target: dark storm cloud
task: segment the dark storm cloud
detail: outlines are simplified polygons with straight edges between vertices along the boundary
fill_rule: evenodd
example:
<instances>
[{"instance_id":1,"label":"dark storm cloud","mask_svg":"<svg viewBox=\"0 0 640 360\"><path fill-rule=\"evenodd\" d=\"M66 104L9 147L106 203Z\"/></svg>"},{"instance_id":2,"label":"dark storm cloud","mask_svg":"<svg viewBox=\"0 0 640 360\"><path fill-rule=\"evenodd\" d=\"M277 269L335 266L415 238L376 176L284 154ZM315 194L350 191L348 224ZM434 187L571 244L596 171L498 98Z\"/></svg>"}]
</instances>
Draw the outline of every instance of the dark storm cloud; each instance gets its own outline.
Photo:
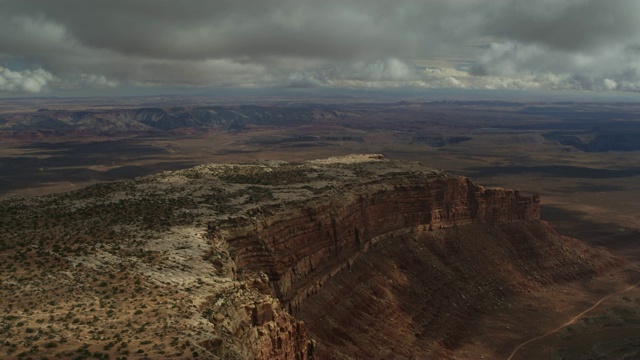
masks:
<instances>
[{"instance_id":1,"label":"dark storm cloud","mask_svg":"<svg viewBox=\"0 0 640 360\"><path fill-rule=\"evenodd\" d=\"M395 13L393 6L365 2L311 1L266 0L254 1L197 1L181 2L160 0L144 1L80 1L74 0L48 1L8 1L14 7L14 21L33 19L64 28L66 35L83 46L100 49L106 49L123 54L157 58L186 59L203 59L229 57L298 56L302 57L349 58L370 52L392 54L404 49L406 25L392 18L405 16ZM32 39L36 46L39 39Z\"/></svg>"},{"instance_id":2,"label":"dark storm cloud","mask_svg":"<svg viewBox=\"0 0 640 360\"><path fill-rule=\"evenodd\" d=\"M507 2L496 14L496 19L487 24L487 32L500 37L525 43L532 43L543 44L555 49L559 49L571 51L586 51L608 45L612 42L637 42L640 31L640 23L638 15L640 11L640 1L634 0L617 0L613 1L591 0L544 0L534 1L518 0Z\"/></svg>"},{"instance_id":3,"label":"dark storm cloud","mask_svg":"<svg viewBox=\"0 0 640 360\"><path fill-rule=\"evenodd\" d=\"M544 89L572 88L636 90L640 85L638 55L640 28L638 19L640 0L605 1L601 0L399 0L392 2L384 0L201 0L181 1L159 0L0 0L0 91L39 91L63 88L182 85L259 87L272 86L310 87L387 87L391 86ZM474 64L467 68L454 68L452 60ZM439 58L438 67L427 65Z\"/></svg>"}]
</instances>

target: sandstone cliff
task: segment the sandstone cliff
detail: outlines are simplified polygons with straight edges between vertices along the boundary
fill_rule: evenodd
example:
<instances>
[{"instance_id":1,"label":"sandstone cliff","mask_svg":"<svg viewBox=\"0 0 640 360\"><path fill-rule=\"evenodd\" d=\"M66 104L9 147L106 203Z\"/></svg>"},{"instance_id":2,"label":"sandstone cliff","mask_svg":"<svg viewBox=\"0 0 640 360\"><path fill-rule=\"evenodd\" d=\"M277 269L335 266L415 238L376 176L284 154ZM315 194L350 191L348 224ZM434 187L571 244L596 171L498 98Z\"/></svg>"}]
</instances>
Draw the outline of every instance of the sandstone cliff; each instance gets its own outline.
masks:
<instances>
[{"instance_id":1,"label":"sandstone cliff","mask_svg":"<svg viewBox=\"0 0 640 360\"><path fill-rule=\"evenodd\" d=\"M10 356L23 353L33 356L88 354L114 356L136 355L149 358L309 359L315 357L421 357L446 355L472 328L477 315L501 305L512 293L539 286L593 276L617 265L616 258L562 237L539 220L539 197L522 195L513 190L483 188L462 177L452 176L419 164L387 160L378 155L360 155L299 163L212 164L120 182L101 184L70 193L30 199L11 199L0 202L0 255L6 264L0 271L0 306L10 314L0 320L0 351ZM20 310L13 302L29 304ZM31 334L25 341L23 327Z\"/></svg>"},{"instance_id":2,"label":"sandstone cliff","mask_svg":"<svg viewBox=\"0 0 640 360\"><path fill-rule=\"evenodd\" d=\"M306 201L297 207L255 217L245 225L234 223L227 241L237 252L236 264L240 267L268 274L273 294L285 303L289 312L295 314L302 300L318 291L327 279L349 266L360 256L366 253L369 247L377 242L421 229L434 230L460 225L479 223L496 223L539 218L539 200L537 196L522 197L516 190L486 189L476 185L466 178L451 177L438 173L413 172L404 174L391 173L369 181L357 181L346 183L332 196Z\"/></svg>"},{"instance_id":3,"label":"sandstone cliff","mask_svg":"<svg viewBox=\"0 0 640 360\"><path fill-rule=\"evenodd\" d=\"M485 330L478 326L478 320L483 316L495 313L510 306L512 296L579 279L589 279L621 264L603 251L591 249L578 241L561 237L545 224L535 220L494 224L480 224L466 225L435 231L416 231L379 243L371 248L363 260L354 262L348 271L341 272L324 283L321 291L301 302L300 310L295 316L305 321L312 337L318 341L317 354L320 358L381 358L431 359L454 358L455 350L471 336ZM500 354L497 342L494 350Z\"/></svg>"}]
</instances>

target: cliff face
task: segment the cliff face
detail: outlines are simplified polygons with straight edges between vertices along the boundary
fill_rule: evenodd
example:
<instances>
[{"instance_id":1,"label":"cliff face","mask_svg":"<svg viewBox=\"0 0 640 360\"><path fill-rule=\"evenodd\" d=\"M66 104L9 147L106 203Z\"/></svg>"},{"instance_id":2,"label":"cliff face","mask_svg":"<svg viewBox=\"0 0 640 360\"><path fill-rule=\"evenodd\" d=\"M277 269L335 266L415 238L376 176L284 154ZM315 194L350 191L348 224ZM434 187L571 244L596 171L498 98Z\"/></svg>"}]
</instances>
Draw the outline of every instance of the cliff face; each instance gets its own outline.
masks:
<instances>
[{"instance_id":1,"label":"cliff face","mask_svg":"<svg viewBox=\"0 0 640 360\"><path fill-rule=\"evenodd\" d=\"M386 160L377 155L360 155L300 163L212 164L120 182L99 184L74 192L39 198L0 200L0 256L7 264L0 273L0 308L11 309L14 303L29 303L30 311L14 311L0 320L0 328L10 329L1 334L0 351L9 355L28 351L33 356L71 355L70 349L87 354L105 351L107 356L120 357L134 350L151 358L264 359L357 358L390 357L424 358L446 352L464 339L478 315L501 305L509 294L533 287L593 276L617 264L615 258L560 236L540 221L538 196L521 196L517 191L481 188L465 178L455 177L419 164ZM52 343L45 337L23 342L25 328L46 331L65 341ZM130 331L135 323L135 342L116 346L110 340ZM72 314L52 322L52 305L57 314ZM101 329L100 339L95 337L95 328Z\"/></svg>"},{"instance_id":2,"label":"cliff face","mask_svg":"<svg viewBox=\"0 0 640 360\"><path fill-rule=\"evenodd\" d=\"M537 196L522 197L516 190L486 189L472 183L469 179L452 177L436 178L406 174L406 175L343 187L337 196L321 201L306 204L302 207L258 218L249 225L235 231L228 241L237 251L236 263L239 267L268 274L274 295L283 301L290 313L294 314L299 310L301 301L318 292L326 280L340 271L350 267L356 259L366 253L370 246L382 240L420 230L436 230L453 226L481 223L496 223L539 218L539 200Z\"/></svg>"},{"instance_id":3,"label":"cliff face","mask_svg":"<svg viewBox=\"0 0 640 360\"><path fill-rule=\"evenodd\" d=\"M317 353L320 358L401 358L411 359L454 358L456 349L467 341L468 337L479 332L478 322L484 315L498 312L509 306L512 296L537 290L552 285L580 279L589 279L619 265L617 260L602 250L595 250L575 240L561 237L545 224L536 220L521 220L507 223L463 225L436 231L416 231L379 243L372 247L363 260L354 262L349 271L340 272L325 282L321 291L301 302L297 318L304 320L311 336L318 341ZM483 354L489 358L506 358L511 348L502 349L496 341L493 355Z\"/></svg>"},{"instance_id":4,"label":"cliff face","mask_svg":"<svg viewBox=\"0 0 640 360\"><path fill-rule=\"evenodd\" d=\"M304 323L300 321L281 309L278 300L268 295L259 293L242 285L238 287L231 288L206 302L201 311L208 319L212 323L219 326L213 337L199 344L212 354L222 358L237 358L263 360L282 360L289 359L304 360L313 354L313 346L309 339Z\"/></svg>"},{"instance_id":5,"label":"cliff face","mask_svg":"<svg viewBox=\"0 0 640 360\"><path fill-rule=\"evenodd\" d=\"M223 235L233 252L238 273L245 277L262 276L261 291L280 300L284 311L304 321L311 338L318 341L317 346L308 344L306 354L324 358L445 357L473 328L480 315L502 307L510 294L541 286L592 277L620 264L605 251L591 249L574 240L560 236L539 219L540 209L538 195L522 196L515 190L482 188L465 178L451 176L414 165L389 171L379 169L389 165L371 159L369 164L352 167L353 173L296 202L296 206L266 205L248 211L248 217L210 224L210 236Z\"/></svg>"}]
</instances>

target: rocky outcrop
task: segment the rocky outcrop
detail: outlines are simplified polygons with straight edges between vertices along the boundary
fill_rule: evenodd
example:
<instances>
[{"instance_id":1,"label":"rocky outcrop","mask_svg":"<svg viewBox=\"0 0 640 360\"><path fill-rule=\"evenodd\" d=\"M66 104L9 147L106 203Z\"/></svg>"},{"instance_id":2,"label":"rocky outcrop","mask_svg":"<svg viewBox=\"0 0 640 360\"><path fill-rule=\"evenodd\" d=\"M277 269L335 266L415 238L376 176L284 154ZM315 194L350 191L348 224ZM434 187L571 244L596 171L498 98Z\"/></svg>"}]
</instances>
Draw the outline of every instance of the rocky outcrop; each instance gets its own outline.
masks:
<instances>
[{"instance_id":1,"label":"rocky outcrop","mask_svg":"<svg viewBox=\"0 0 640 360\"><path fill-rule=\"evenodd\" d=\"M435 230L452 226L479 223L498 223L539 217L539 200L537 196L521 196L517 191L500 189L486 189L472 183L468 178L427 176L419 173L396 176L345 186L329 198L307 202L296 208L255 217L248 225L235 227L227 241L237 252L236 264L243 269L267 273L274 296L278 297L292 314L296 313L302 300L318 292L326 280L341 270L349 268L355 259L364 254L371 245L379 241L411 232L416 228Z\"/></svg>"},{"instance_id":2,"label":"rocky outcrop","mask_svg":"<svg viewBox=\"0 0 640 360\"><path fill-rule=\"evenodd\" d=\"M540 211L538 195L524 196L515 190L484 188L463 177L455 177L414 164L389 171L376 170L377 166L388 167L392 164L372 158L370 162L350 166L351 174L335 178L327 186L290 206L280 204L264 204L247 212L247 216L230 218L209 225L210 237L223 236L234 253L236 277L249 279L260 275L264 281L256 287L278 299L286 313L304 321L309 332L318 342L317 346L307 341L307 355L316 354L321 358L423 357L446 356L472 329L479 315L501 307L510 294L546 285L592 277L619 265L619 261L604 251L591 249L574 240L560 236L539 219ZM282 310L269 307L263 311L256 307L253 314L254 323L267 319Z\"/></svg>"},{"instance_id":3,"label":"rocky outcrop","mask_svg":"<svg viewBox=\"0 0 640 360\"><path fill-rule=\"evenodd\" d=\"M318 341L318 358L349 358L362 359L379 358L432 359L453 358L457 348L480 330L479 321L485 314L493 314L509 307L513 297L565 282L592 278L620 265L620 261L601 249L593 249L578 241L560 236L547 225L537 220L520 220L506 223L464 225L436 231L415 231L374 245L363 260L354 262L349 271L340 272L325 282L321 292L302 301L297 317L305 321L312 337ZM507 356L496 349L496 358L503 358Z\"/></svg>"},{"instance_id":4,"label":"rocky outcrop","mask_svg":"<svg viewBox=\"0 0 640 360\"><path fill-rule=\"evenodd\" d=\"M268 162L249 164L212 164L119 182L99 184L74 192L33 199L8 199L0 202L1 251L8 264L0 274L1 308L11 309L13 303L29 302L33 311L16 311L0 320L6 330L3 344L18 344L26 329L39 329L44 321L50 330L52 305L57 314L72 314L54 323L55 339L65 339L65 348L88 354L107 350L106 356L121 357L134 351L150 358L265 359L356 358L389 357L426 358L440 343L445 351L463 339L477 315L501 304L511 292L596 275L617 263L601 251L588 248L558 235L539 221L539 197L520 195L517 191L479 187L469 180L413 163L386 160L381 155L358 155L300 163ZM63 350L43 337L2 350L7 355L24 353L47 358ZM107 342L131 331L136 323L134 344ZM94 327L106 331L97 340ZM76 312L90 305L95 311Z\"/></svg>"},{"instance_id":5,"label":"rocky outcrop","mask_svg":"<svg viewBox=\"0 0 640 360\"><path fill-rule=\"evenodd\" d=\"M215 337L199 344L212 354L222 358L231 358L265 360L275 359L282 360L290 359L305 360L313 355L313 343L309 340L304 323L300 321L281 309L278 300L270 296L257 293L243 286L238 288L233 288L224 293L219 293L215 299L210 299L200 310L216 328Z\"/></svg>"}]
</instances>

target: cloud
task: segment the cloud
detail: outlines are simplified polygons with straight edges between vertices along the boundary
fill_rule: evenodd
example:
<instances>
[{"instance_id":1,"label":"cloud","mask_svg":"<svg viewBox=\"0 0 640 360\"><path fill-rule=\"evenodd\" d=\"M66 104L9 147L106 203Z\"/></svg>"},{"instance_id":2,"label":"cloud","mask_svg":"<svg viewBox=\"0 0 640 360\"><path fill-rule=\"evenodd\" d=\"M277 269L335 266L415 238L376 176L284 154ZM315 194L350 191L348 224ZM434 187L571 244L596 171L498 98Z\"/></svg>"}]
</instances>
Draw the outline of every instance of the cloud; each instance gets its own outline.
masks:
<instances>
[{"instance_id":1,"label":"cloud","mask_svg":"<svg viewBox=\"0 0 640 360\"><path fill-rule=\"evenodd\" d=\"M620 1L606 2L595 0L540 0L534 1L512 0L497 8L492 20L484 25L483 30L492 39L476 53L476 60L470 71L475 75L521 79L540 78L544 73L558 81L542 81L543 88L602 91L614 90L635 91L640 87L640 1Z\"/></svg>"},{"instance_id":2,"label":"cloud","mask_svg":"<svg viewBox=\"0 0 640 360\"><path fill-rule=\"evenodd\" d=\"M467 71L449 68L439 68L435 69L425 69L423 75L423 80L426 88L448 88L471 89L502 90L537 90L544 89L567 90L575 90L574 86L568 83L568 76L549 73L537 74L528 74L515 77L494 75L477 76Z\"/></svg>"},{"instance_id":3,"label":"cloud","mask_svg":"<svg viewBox=\"0 0 640 360\"><path fill-rule=\"evenodd\" d=\"M493 35L527 44L538 44L547 46L551 48L570 51L590 51L602 47L606 47L612 43L635 43L640 32L640 23L637 18L640 13L640 1L565 0L561 1L551 0L513 0L504 1L504 5L498 8L494 20L486 25L486 31Z\"/></svg>"},{"instance_id":4,"label":"cloud","mask_svg":"<svg viewBox=\"0 0 640 360\"><path fill-rule=\"evenodd\" d=\"M470 72L475 75L482 76L492 76L518 78L523 78L545 74L553 74L557 77L565 78L560 82L554 82L550 89L594 90L598 91L615 90L621 90L632 91L640 85L640 62L637 51L631 51L623 45L614 43L608 46L603 45L599 51L586 52L588 51L573 52L550 48L546 45L536 44L525 44L513 41L498 43L493 43L487 46L480 51L475 64L471 67Z\"/></svg>"},{"instance_id":5,"label":"cloud","mask_svg":"<svg viewBox=\"0 0 640 360\"><path fill-rule=\"evenodd\" d=\"M384 0L193 0L186 2L163 0L112 0L108 1L62 0L3 0L0 16L0 65L14 69L30 69L21 72L26 78L41 71L51 76L37 91L77 88L102 89L123 86L156 87L180 85L226 87L446 87L463 88L615 90L637 91L640 87L640 1L561 0L399 0L392 2ZM427 65L434 60L438 60L438 68Z\"/></svg>"},{"instance_id":6,"label":"cloud","mask_svg":"<svg viewBox=\"0 0 640 360\"><path fill-rule=\"evenodd\" d=\"M402 82L415 80L419 75L415 66L412 66L396 58L390 58L383 60L369 63L365 62L356 62L345 66L330 69L324 72L324 77L334 81L341 80L368 82Z\"/></svg>"},{"instance_id":7,"label":"cloud","mask_svg":"<svg viewBox=\"0 0 640 360\"><path fill-rule=\"evenodd\" d=\"M19 71L12 71L6 68L0 66L0 92L23 93L39 93L45 90L48 84L54 79L52 74L42 69Z\"/></svg>"}]
</instances>

